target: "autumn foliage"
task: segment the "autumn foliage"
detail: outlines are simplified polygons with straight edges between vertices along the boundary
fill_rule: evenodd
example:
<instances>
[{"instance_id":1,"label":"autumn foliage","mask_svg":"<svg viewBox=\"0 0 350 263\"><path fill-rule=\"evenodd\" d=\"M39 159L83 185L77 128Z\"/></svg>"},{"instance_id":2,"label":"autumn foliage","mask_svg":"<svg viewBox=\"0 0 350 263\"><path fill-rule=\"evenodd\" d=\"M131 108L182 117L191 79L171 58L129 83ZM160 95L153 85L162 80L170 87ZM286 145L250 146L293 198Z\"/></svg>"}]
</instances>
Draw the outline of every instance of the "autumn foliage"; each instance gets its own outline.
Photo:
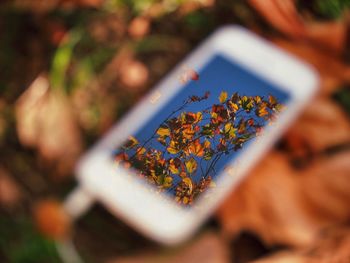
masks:
<instances>
[{"instance_id":1,"label":"autumn foliage","mask_svg":"<svg viewBox=\"0 0 350 263\"><path fill-rule=\"evenodd\" d=\"M216 185L212 181L217 172L219 162L223 157L240 150L243 145L261 133L264 125L273 120L282 107L275 97L270 95L265 98L261 96L240 96L237 92L229 96L227 92L222 91L218 99L217 103L208 107L206 101L211 94L207 91L202 97L196 96L189 96L182 105L171 113L154 132L150 138L142 142L131 135L120 150L116 151L114 158L118 165L122 165L126 168L132 167L136 169L139 176L146 179L160 191L164 191L170 193L178 203L187 205L192 204L194 199L208 188ZM193 103L205 104L202 111L194 112L186 111L186 107Z\"/></svg>"}]
</instances>

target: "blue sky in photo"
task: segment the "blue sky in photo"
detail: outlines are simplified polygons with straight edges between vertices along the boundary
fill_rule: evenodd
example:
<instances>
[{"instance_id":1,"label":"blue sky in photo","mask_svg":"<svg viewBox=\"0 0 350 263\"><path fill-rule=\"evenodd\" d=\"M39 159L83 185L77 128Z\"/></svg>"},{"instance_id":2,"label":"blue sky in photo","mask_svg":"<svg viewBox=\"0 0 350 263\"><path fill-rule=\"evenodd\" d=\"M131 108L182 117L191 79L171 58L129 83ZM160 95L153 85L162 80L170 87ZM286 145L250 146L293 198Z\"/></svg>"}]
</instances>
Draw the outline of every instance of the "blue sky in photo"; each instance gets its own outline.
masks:
<instances>
[{"instance_id":1,"label":"blue sky in photo","mask_svg":"<svg viewBox=\"0 0 350 263\"><path fill-rule=\"evenodd\" d=\"M160 110L143 126L133 135L141 143L150 138L170 113L181 106L190 96L195 95L200 97L204 95L206 91L210 92L209 98L200 102L192 102L183 110L187 112L197 112L220 102L218 98L222 91L226 91L229 97L237 91L239 95L256 96L264 96L266 99L270 94L276 97L279 103L285 104L289 98L289 94L285 92L246 70L238 65L233 63L220 55L216 55L205 65L199 73L199 80L195 81L189 81L183 88L179 88L179 92ZM222 169L242 151L240 150L228 155L224 155L217 164L215 169L218 175ZM158 149L164 149L166 148L155 140L152 140L152 147ZM199 166L193 177L194 181L198 181L202 175ZM163 156L168 157L172 156L165 151ZM211 174L212 178L215 178L216 174ZM174 116L179 116L180 112ZM179 180L175 178L175 182Z\"/></svg>"}]
</instances>

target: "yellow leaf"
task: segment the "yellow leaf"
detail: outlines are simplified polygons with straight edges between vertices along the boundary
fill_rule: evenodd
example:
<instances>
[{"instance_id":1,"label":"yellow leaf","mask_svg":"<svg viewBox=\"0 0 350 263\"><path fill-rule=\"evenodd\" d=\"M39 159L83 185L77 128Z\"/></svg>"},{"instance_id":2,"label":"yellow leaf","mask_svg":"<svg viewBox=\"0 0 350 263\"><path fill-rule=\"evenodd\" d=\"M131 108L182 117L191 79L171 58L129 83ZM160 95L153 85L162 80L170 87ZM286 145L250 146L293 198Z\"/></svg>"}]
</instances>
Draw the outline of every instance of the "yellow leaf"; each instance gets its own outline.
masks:
<instances>
[{"instance_id":1,"label":"yellow leaf","mask_svg":"<svg viewBox=\"0 0 350 263\"><path fill-rule=\"evenodd\" d=\"M224 132L230 135L228 136L231 138L237 137L236 136L236 134L235 133L237 129L233 127L235 126L232 125L232 123L226 123L224 127Z\"/></svg>"},{"instance_id":2,"label":"yellow leaf","mask_svg":"<svg viewBox=\"0 0 350 263\"><path fill-rule=\"evenodd\" d=\"M206 149L210 148L211 144L210 141L206 140L204 142L204 148Z\"/></svg>"},{"instance_id":3,"label":"yellow leaf","mask_svg":"<svg viewBox=\"0 0 350 263\"><path fill-rule=\"evenodd\" d=\"M188 150L189 148L189 153L191 153L197 156L202 157L204 154L204 149L202 145L199 140L198 138L197 140L196 140L189 145Z\"/></svg>"},{"instance_id":4,"label":"yellow leaf","mask_svg":"<svg viewBox=\"0 0 350 263\"><path fill-rule=\"evenodd\" d=\"M124 144L124 148L125 148L129 149L134 147L138 144L139 144L138 140L134 137L133 136L129 136L128 141Z\"/></svg>"},{"instance_id":5,"label":"yellow leaf","mask_svg":"<svg viewBox=\"0 0 350 263\"><path fill-rule=\"evenodd\" d=\"M268 111L266 106L264 105L262 106L258 109L257 115L260 117L262 117L268 115L269 112Z\"/></svg>"},{"instance_id":6,"label":"yellow leaf","mask_svg":"<svg viewBox=\"0 0 350 263\"><path fill-rule=\"evenodd\" d=\"M189 189L189 191L187 192L192 193L193 189L193 185L192 180L188 177L187 177L182 180L188 187Z\"/></svg>"},{"instance_id":7,"label":"yellow leaf","mask_svg":"<svg viewBox=\"0 0 350 263\"><path fill-rule=\"evenodd\" d=\"M185 178L187 175L185 171L183 171L180 173L180 177Z\"/></svg>"},{"instance_id":8,"label":"yellow leaf","mask_svg":"<svg viewBox=\"0 0 350 263\"><path fill-rule=\"evenodd\" d=\"M183 203L186 204L190 203L189 202L189 198L185 196L183 199Z\"/></svg>"},{"instance_id":9,"label":"yellow leaf","mask_svg":"<svg viewBox=\"0 0 350 263\"><path fill-rule=\"evenodd\" d=\"M194 158L191 158L191 159L185 162L186 170L187 168L188 173L192 174L197 168L197 163Z\"/></svg>"},{"instance_id":10,"label":"yellow leaf","mask_svg":"<svg viewBox=\"0 0 350 263\"><path fill-rule=\"evenodd\" d=\"M226 123L224 127L224 132L227 133L231 130L232 126L232 124L230 123Z\"/></svg>"},{"instance_id":11,"label":"yellow leaf","mask_svg":"<svg viewBox=\"0 0 350 263\"><path fill-rule=\"evenodd\" d=\"M179 174L179 169L175 166L174 159L170 159L169 164L169 169L171 172L171 173L175 174Z\"/></svg>"},{"instance_id":12,"label":"yellow leaf","mask_svg":"<svg viewBox=\"0 0 350 263\"><path fill-rule=\"evenodd\" d=\"M180 151L176 148L175 143L174 141L171 141L169 147L167 149L168 152L172 154L176 154Z\"/></svg>"},{"instance_id":13,"label":"yellow leaf","mask_svg":"<svg viewBox=\"0 0 350 263\"><path fill-rule=\"evenodd\" d=\"M227 92L223 91L220 93L219 99L220 103L224 103L227 99L228 95Z\"/></svg>"},{"instance_id":14,"label":"yellow leaf","mask_svg":"<svg viewBox=\"0 0 350 263\"><path fill-rule=\"evenodd\" d=\"M197 112L196 115L196 120L195 121L196 123L202 120L202 112Z\"/></svg>"},{"instance_id":15,"label":"yellow leaf","mask_svg":"<svg viewBox=\"0 0 350 263\"><path fill-rule=\"evenodd\" d=\"M231 109L234 113L237 111L238 111L239 107L236 103L234 103L231 101L229 101L229 105Z\"/></svg>"},{"instance_id":16,"label":"yellow leaf","mask_svg":"<svg viewBox=\"0 0 350 263\"><path fill-rule=\"evenodd\" d=\"M261 102L261 97L259 96L255 96L254 99L255 103L258 104Z\"/></svg>"},{"instance_id":17,"label":"yellow leaf","mask_svg":"<svg viewBox=\"0 0 350 263\"><path fill-rule=\"evenodd\" d=\"M157 134L161 136L169 136L170 134L170 129L166 127L161 127L157 130Z\"/></svg>"},{"instance_id":18,"label":"yellow leaf","mask_svg":"<svg viewBox=\"0 0 350 263\"><path fill-rule=\"evenodd\" d=\"M172 184L173 178L169 176L167 176L164 180L163 186L164 188L168 188L172 186Z\"/></svg>"},{"instance_id":19,"label":"yellow leaf","mask_svg":"<svg viewBox=\"0 0 350 263\"><path fill-rule=\"evenodd\" d=\"M136 153L138 156L143 155L146 151L147 150L143 147L139 147L138 149L137 147Z\"/></svg>"}]
</instances>

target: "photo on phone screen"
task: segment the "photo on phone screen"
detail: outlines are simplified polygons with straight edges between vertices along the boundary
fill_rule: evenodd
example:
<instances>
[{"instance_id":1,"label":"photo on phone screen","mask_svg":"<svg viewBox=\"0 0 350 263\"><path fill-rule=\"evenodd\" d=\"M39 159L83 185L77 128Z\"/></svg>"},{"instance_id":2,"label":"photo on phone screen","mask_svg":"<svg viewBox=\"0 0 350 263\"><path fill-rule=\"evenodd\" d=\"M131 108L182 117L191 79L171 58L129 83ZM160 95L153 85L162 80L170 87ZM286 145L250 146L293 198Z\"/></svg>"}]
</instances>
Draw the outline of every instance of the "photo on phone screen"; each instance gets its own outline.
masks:
<instances>
[{"instance_id":1,"label":"photo on phone screen","mask_svg":"<svg viewBox=\"0 0 350 263\"><path fill-rule=\"evenodd\" d=\"M190 69L179 77L182 85L176 95L134 134L130 134L129 138L122 146L115 149L113 153L113 159L116 164L128 169L132 169L135 175L141 178L154 190L168 194L175 202L187 206L192 205L198 197L206 192L210 188L215 188L215 179L240 153L243 149L263 132L265 126L274 122L290 97L288 93L262 79L235 63L221 55L216 55L198 72Z\"/></svg>"}]
</instances>

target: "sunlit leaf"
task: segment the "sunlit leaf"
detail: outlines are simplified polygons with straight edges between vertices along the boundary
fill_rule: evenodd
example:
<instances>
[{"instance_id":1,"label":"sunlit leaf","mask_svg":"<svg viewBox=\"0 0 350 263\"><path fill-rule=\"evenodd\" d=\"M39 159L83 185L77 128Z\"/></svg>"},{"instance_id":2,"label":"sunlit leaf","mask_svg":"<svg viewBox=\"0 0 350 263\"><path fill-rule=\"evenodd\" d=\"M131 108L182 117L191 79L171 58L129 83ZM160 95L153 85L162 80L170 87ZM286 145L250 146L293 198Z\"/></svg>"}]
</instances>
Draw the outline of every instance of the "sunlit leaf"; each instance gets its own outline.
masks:
<instances>
[{"instance_id":1,"label":"sunlit leaf","mask_svg":"<svg viewBox=\"0 0 350 263\"><path fill-rule=\"evenodd\" d=\"M255 103L257 104L261 103L262 99L260 96L255 96L254 99Z\"/></svg>"},{"instance_id":2,"label":"sunlit leaf","mask_svg":"<svg viewBox=\"0 0 350 263\"><path fill-rule=\"evenodd\" d=\"M179 168L178 170L179 166L175 163L177 162L175 160L177 159L170 159L169 162L169 169L171 172L171 173L175 174L179 174ZM180 159L179 161L181 162Z\"/></svg>"},{"instance_id":3,"label":"sunlit leaf","mask_svg":"<svg viewBox=\"0 0 350 263\"><path fill-rule=\"evenodd\" d=\"M266 104L260 104L260 105L256 110L256 115L260 117L261 117L265 116L269 114Z\"/></svg>"},{"instance_id":4,"label":"sunlit leaf","mask_svg":"<svg viewBox=\"0 0 350 263\"><path fill-rule=\"evenodd\" d=\"M210 149L206 151L204 155L204 159L206 160L210 160L213 156L214 155L214 151L211 149Z\"/></svg>"},{"instance_id":5,"label":"sunlit leaf","mask_svg":"<svg viewBox=\"0 0 350 263\"><path fill-rule=\"evenodd\" d=\"M231 101L228 102L229 107L233 113L237 112L239 108L239 106L235 103Z\"/></svg>"},{"instance_id":6,"label":"sunlit leaf","mask_svg":"<svg viewBox=\"0 0 350 263\"><path fill-rule=\"evenodd\" d=\"M239 102L239 103L244 110L249 111L253 108L254 104L253 105L253 101L252 99L247 97L248 96L243 96Z\"/></svg>"},{"instance_id":7,"label":"sunlit leaf","mask_svg":"<svg viewBox=\"0 0 350 263\"><path fill-rule=\"evenodd\" d=\"M169 147L167 149L168 152L172 154L176 154L180 151L179 150L176 146L176 145L174 141L171 141Z\"/></svg>"},{"instance_id":8,"label":"sunlit leaf","mask_svg":"<svg viewBox=\"0 0 350 263\"><path fill-rule=\"evenodd\" d=\"M193 158L189 159L189 160L185 162L186 170L187 168L188 173L192 174L197 168L197 163L195 159Z\"/></svg>"},{"instance_id":9,"label":"sunlit leaf","mask_svg":"<svg viewBox=\"0 0 350 263\"><path fill-rule=\"evenodd\" d=\"M186 184L189 189L188 193L189 192L190 194L193 190L193 183L191 179L192 178L187 177L183 179L182 182Z\"/></svg>"},{"instance_id":10,"label":"sunlit leaf","mask_svg":"<svg viewBox=\"0 0 350 263\"><path fill-rule=\"evenodd\" d=\"M207 149L210 148L211 144L210 141L206 140L205 139L203 146L206 150Z\"/></svg>"},{"instance_id":11,"label":"sunlit leaf","mask_svg":"<svg viewBox=\"0 0 350 263\"><path fill-rule=\"evenodd\" d=\"M161 136L157 138L157 141L163 145L164 146L166 146L166 137L163 137Z\"/></svg>"},{"instance_id":12,"label":"sunlit leaf","mask_svg":"<svg viewBox=\"0 0 350 263\"><path fill-rule=\"evenodd\" d=\"M188 204L190 200L186 195L183 199L183 203L186 204Z\"/></svg>"},{"instance_id":13,"label":"sunlit leaf","mask_svg":"<svg viewBox=\"0 0 350 263\"><path fill-rule=\"evenodd\" d=\"M237 129L235 128L234 127L232 123L226 123L224 127L224 131L226 135L227 133L230 139L231 137L231 139L235 137L236 135L235 133Z\"/></svg>"},{"instance_id":14,"label":"sunlit leaf","mask_svg":"<svg viewBox=\"0 0 350 263\"><path fill-rule=\"evenodd\" d=\"M227 99L228 95L227 92L223 91L222 91L219 96L219 99L220 103L224 103Z\"/></svg>"},{"instance_id":15,"label":"sunlit leaf","mask_svg":"<svg viewBox=\"0 0 350 263\"><path fill-rule=\"evenodd\" d=\"M202 125L202 129L201 134L204 135L209 136L207 137L212 137L214 134L212 127L211 128L210 124L207 124L203 126Z\"/></svg>"},{"instance_id":16,"label":"sunlit leaf","mask_svg":"<svg viewBox=\"0 0 350 263\"><path fill-rule=\"evenodd\" d=\"M157 134L164 137L166 136L170 136L170 129L166 127L161 127L157 130Z\"/></svg>"},{"instance_id":17,"label":"sunlit leaf","mask_svg":"<svg viewBox=\"0 0 350 263\"><path fill-rule=\"evenodd\" d=\"M204 154L204 148L202 144L201 144L199 139L196 140L189 145L188 150L189 148L189 153L193 154L199 157L203 156Z\"/></svg>"},{"instance_id":18,"label":"sunlit leaf","mask_svg":"<svg viewBox=\"0 0 350 263\"><path fill-rule=\"evenodd\" d=\"M136 155L138 156L142 156L146 151L146 148L142 147L138 147L136 151Z\"/></svg>"},{"instance_id":19,"label":"sunlit leaf","mask_svg":"<svg viewBox=\"0 0 350 263\"><path fill-rule=\"evenodd\" d=\"M184 137L185 138L189 140L192 139L195 133L195 130L194 130L192 125L188 124L187 125L183 125L183 129L184 128L182 132L182 134Z\"/></svg>"},{"instance_id":20,"label":"sunlit leaf","mask_svg":"<svg viewBox=\"0 0 350 263\"><path fill-rule=\"evenodd\" d=\"M133 136L129 136L128 140L127 141L124 145L123 148L128 149L130 149L134 147L139 144L138 140L134 137Z\"/></svg>"},{"instance_id":21,"label":"sunlit leaf","mask_svg":"<svg viewBox=\"0 0 350 263\"><path fill-rule=\"evenodd\" d=\"M238 125L238 130L236 131L240 134L243 134L246 130L246 122L242 119L241 119Z\"/></svg>"},{"instance_id":22,"label":"sunlit leaf","mask_svg":"<svg viewBox=\"0 0 350 263\"><path fill-rule=\"evenodd\" d=\"M168 188L172 186L173 178L170 176L166 176L168 177L165 177L163 185L164 188Z\"/></svg>"}]
</instances>

